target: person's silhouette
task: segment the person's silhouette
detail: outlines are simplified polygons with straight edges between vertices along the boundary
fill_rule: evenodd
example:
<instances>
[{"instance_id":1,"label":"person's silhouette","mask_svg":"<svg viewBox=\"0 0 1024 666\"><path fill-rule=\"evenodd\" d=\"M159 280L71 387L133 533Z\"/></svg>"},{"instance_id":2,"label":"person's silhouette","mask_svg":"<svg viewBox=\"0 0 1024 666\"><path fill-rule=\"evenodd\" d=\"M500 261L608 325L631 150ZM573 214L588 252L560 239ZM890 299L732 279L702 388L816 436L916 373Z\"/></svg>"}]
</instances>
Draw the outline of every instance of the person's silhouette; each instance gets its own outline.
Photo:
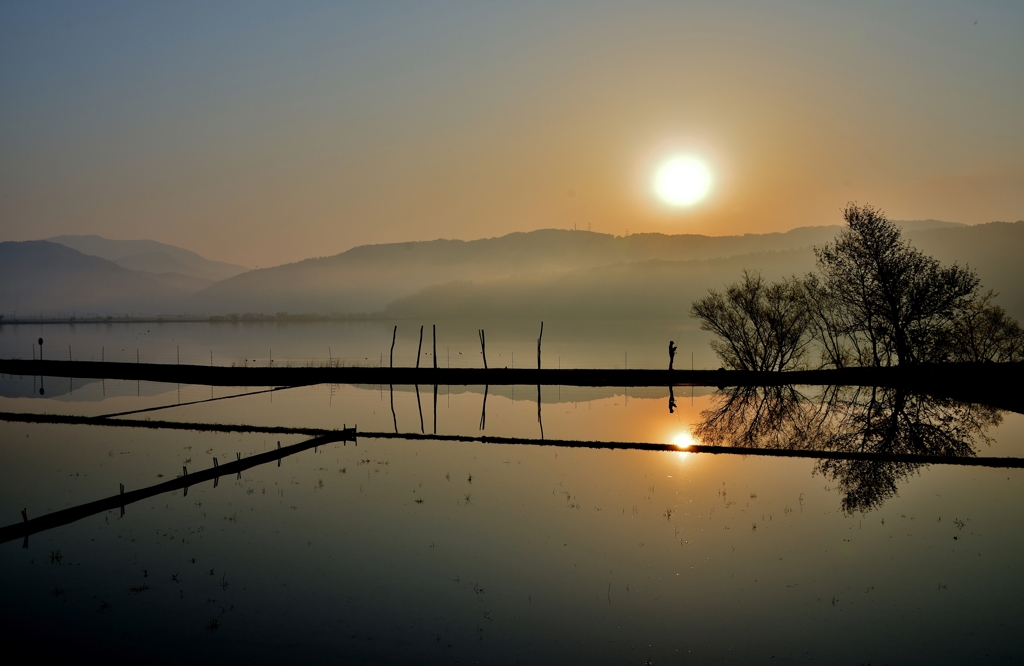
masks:
<instances>
[{"instance_id":1,"label":"person's silhouette","mask_svg":"<svg viewBox=\"0 0 1024 666\"><path fill-rule=\"evenodd\" d=\"M669 365L668 369L673 370L674 359L677 348L673 341L670 341L668 346L669 358Z\"/></svg>"},{"instance_id":2,"label":"person's silhouette","mask_svg":"<svg viewBox=\"0 0 1024 666\"><path fill-rule=\"evenodd\" d=\"M674 413L676 406L676 400L674 394L673 386L669 386L669 401L668 405L670 414Z\"/></svg>"}]
</instances>

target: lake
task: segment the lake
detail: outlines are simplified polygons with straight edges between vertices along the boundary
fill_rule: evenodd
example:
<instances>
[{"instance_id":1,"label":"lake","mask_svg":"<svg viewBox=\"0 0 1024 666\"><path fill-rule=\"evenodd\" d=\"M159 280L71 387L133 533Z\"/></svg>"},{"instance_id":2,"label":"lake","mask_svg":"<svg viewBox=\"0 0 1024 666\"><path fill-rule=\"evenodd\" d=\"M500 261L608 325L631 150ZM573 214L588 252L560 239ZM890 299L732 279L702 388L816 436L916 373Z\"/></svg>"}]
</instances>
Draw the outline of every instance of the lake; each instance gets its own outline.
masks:
<instances>
[{"instance_id":1,"label":"lake","mask_svg":"<svg viewBox=\"0 0 1024 666\"><path fill-rule=\"evenodd\" d=\"M93 650L160 663L312 659L346 663L755 663L774 658L814 663L988 663L1020 660L1024 559L1024 472L1013 468L895 462L884 458L856 461L564 447L551 439L678 444L719 439L765 448L905 454L918 451L955 458L1024 457L1024 415L885 391L796 387L791 392L742 394L685 386L670 390L541 386L500 387L319 385L292 388L180 386L142 382L4 376L0 380L0 412L97 416L159 408L123 418L332 430L357 425L359 433L521 438L518 444L366 436L316 447L234 474L128 505L1 545L3 636L64 657ZM192 431L0 421L0 525L30 518L177 478L183 474L309 440L309 435ZM302 324L224 324L0 327L0 358L31 358L33 340L43 336L45 357L126 361L237 364L340 362L387 365L393 325L398 325L395 365L415 364L420 321ZM703 332L668 323L545 323L544 367L664 367L668 339L679 344L678 366L717 367ZM486 329L489 364L536 364L537 326L496 322L438 322L438 364L479 365L478 327ZM426 322L423 350L431 352L431 322Z\"/></svg>"}]
</instances>

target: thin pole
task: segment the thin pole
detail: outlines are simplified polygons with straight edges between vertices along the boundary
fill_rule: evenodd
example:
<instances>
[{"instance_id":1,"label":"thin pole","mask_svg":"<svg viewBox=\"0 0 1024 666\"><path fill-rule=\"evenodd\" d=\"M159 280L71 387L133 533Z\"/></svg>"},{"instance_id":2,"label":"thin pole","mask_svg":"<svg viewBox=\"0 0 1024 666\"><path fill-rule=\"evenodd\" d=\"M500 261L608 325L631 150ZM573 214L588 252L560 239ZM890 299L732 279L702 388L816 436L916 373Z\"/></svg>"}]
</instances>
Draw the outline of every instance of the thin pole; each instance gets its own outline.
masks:
<instances>
[{"instance_id":1,"label":"thin pole","mask_svg":"<svg viewBox=\"0 0 1024 666\"><path fill-rule=\"evenodd\" d=\"M489 389L489 385L485 385L485 392L483 396L481 417L479 427L480 430L485 430L486 424L486 405Z\"/></svg>"},{"instance_id":2,"label":"thin pole","mask_svg":"<svg viewBox=\"0 0 1024 666\"><path fill-rule=\"evenodd\" d=\"M537 386L537 399L538 421L539 426L540 430L541 439L544 439L543 425L542 418L542 403L541 386L539 383Z\"/></svg>"},{"instance_id":3,"label":"thin pole","mask_svg":"<svg viewBox=\"0 0 1024 666\"><path fill-rule=\"evenodd\" d=\"M421 326L419 340L418 350L417 354L416 365L417 370L420 366L420 359L422 347L423 335L424 326L422 324Z\"/></svg>"},{"instance_id":4,"label":"thin pole","mask_svg":"<svg viewBox=\"0 0 1024 666\"><path fill-rule=\"evenodd\" d=\"M432 355L433 359L433 367L435 371L437 368L437 361L436 332L436 324L432 324L432 331L433 351ZM435 395L436 393L436 386L435 388ZM436 426L435 429L436 432Z\"/></svg>"},{"instance_id":5,"label":"thin pole","mask_svg":"<svg viewBox=\"0 0 1024 666\"><path fill-rule=\"evenodd\" d=\"M481 350L483 361L484 369L487 369L486 353L485 346L485 333L483 329L479 329L478 334L481 346Z\"/></svg>"},{"instance_id":6,"label":"thin pole","mask_svg":"<svg viewBox=\"0 0 1024 666\"><path fill-rule=\"evenodd\" d=\"M537 349L537 367L539 371L541 368L541 348L543 333L544 326L544 322L541 320L540 333L538 338Z\"/></svg>"},{"instance_id":7,"label":"thin pole","mask_svg":"<svg viewBox=\"0 0 1024 666\"><path fill-rule=\"evenodd\" d=\"M393 367L393 353L397 332L397 325L395 325L393 332L393 339L391 344L391 348L389 360L389 367Z\"/></svg>"},{"instance_id":8,"label":"thin pole","mask_svg":"<svg viewBox=\"0 0 1024 666\"><path fill-rule=\"evenodd\" d=\"M397 419L394 407L393 389L393 385L389 384L389 391L391 411L392 412L395 432L398 433L397 423Z\"/></svg>"},{"instance_id":9,"label":"thin pole","mask_svg":"<svg viewBox=\"0 0 1024 666\"><path fill-rule=\"evenodd\" d=\"M418 384L414 385L415 389L419 414L421 425L421 434L425 433L421 402L420 393L418 389Z\"/></svg>"}]
</instances>

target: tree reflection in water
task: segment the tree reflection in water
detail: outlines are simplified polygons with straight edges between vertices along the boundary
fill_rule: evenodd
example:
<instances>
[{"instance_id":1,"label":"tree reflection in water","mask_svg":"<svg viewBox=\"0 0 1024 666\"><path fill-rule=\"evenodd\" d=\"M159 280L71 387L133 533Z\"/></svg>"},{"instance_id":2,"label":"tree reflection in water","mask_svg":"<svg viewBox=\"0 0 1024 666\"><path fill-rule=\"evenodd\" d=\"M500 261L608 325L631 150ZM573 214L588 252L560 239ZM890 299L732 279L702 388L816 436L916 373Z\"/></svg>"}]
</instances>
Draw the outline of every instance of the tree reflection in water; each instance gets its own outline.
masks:
<instances>
[{"instance_id":1,"label":"tree reflection in water","mask_svg":"<svg viewBox=\"0 0 1024 666\"><path fill-rule=\"evenodd\" d=\"M898 388L870 387L825 387L812 394L792 386L738 387L719 392L714 407L704 411L694 433L702 444L799 450L853 452L886 455L921 455L967 457L976 455L980 444L991 444L985 431L1001 422L1001 413L994 408L916 393ZM874 460L827 459L818 462L814 470L837 484L842 496L842 508L847 513L871 511L897 493L897 484L920 467L921 463Z\"/></svg>"}]
</instances>

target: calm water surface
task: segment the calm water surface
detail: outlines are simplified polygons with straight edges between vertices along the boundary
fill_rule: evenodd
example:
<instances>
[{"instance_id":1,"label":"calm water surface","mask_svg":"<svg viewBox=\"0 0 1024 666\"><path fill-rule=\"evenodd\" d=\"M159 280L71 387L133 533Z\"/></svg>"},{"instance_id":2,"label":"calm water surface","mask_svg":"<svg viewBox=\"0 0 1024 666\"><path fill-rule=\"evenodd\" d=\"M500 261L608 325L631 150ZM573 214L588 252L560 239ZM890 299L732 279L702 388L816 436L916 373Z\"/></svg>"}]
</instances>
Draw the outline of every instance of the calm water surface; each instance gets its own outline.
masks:
<instances>
[{"instance_id":1,"label":"calm water surface","mask_svg":"<svg viewBox=\"0 0 1024 666\"><path fill-rule=\"evenodd\" d=\"M0 545L4 635L75 656L99 649L164 663L325 659L346 663L749 663L781 658L812 663L947 663L1020 661L1024 584L1024 475L1020 470L930 465L854 480L878 501L863 510L848 511L852 480L811 460L490 444L360 438L357 444L330 444L230 477L159 496L28 538ZM323 428L357 424L360 431L432 433L446 434L481 435L560 438L653 442L687 441L724 397L713 391L678 389L675 413L669 413L667 389L577 389L543 386L539 424L536 387L492 388L476 387L437 387L410 387L322 385L181 406L177 405L256 389L7 377L0 379L0 411L96 415L169 405L136 418ZM302 441L306 437L1 422L0 438L0 523L15 523L25 507L31 517L149 485L221 462ZM236 348L229 329L190 326L188 331L43 327L51 347L128 349L132 336L156 349L178 344L191 358L212 347L219 362L260 357L252 350L269 340L297 363L328 341L352 361L390 343L390 323L240 330ZM545 350L582 366L613 366L628 329L559 334L556 325L545 331ZM994 412L972 442L978 456L1024 456L1024 416ZM520 357L535 360L535 331L495 328L487 343ZM0 328L0 356L27 356L38 331ZM643 329L629 355L655 368L666 331ZM418 326L399 324L404 365L414 363ZM471 353L475 326L446 346ZM714 360L700 347L695 365L710 367Z\"/></svg>"}]
</instances>

